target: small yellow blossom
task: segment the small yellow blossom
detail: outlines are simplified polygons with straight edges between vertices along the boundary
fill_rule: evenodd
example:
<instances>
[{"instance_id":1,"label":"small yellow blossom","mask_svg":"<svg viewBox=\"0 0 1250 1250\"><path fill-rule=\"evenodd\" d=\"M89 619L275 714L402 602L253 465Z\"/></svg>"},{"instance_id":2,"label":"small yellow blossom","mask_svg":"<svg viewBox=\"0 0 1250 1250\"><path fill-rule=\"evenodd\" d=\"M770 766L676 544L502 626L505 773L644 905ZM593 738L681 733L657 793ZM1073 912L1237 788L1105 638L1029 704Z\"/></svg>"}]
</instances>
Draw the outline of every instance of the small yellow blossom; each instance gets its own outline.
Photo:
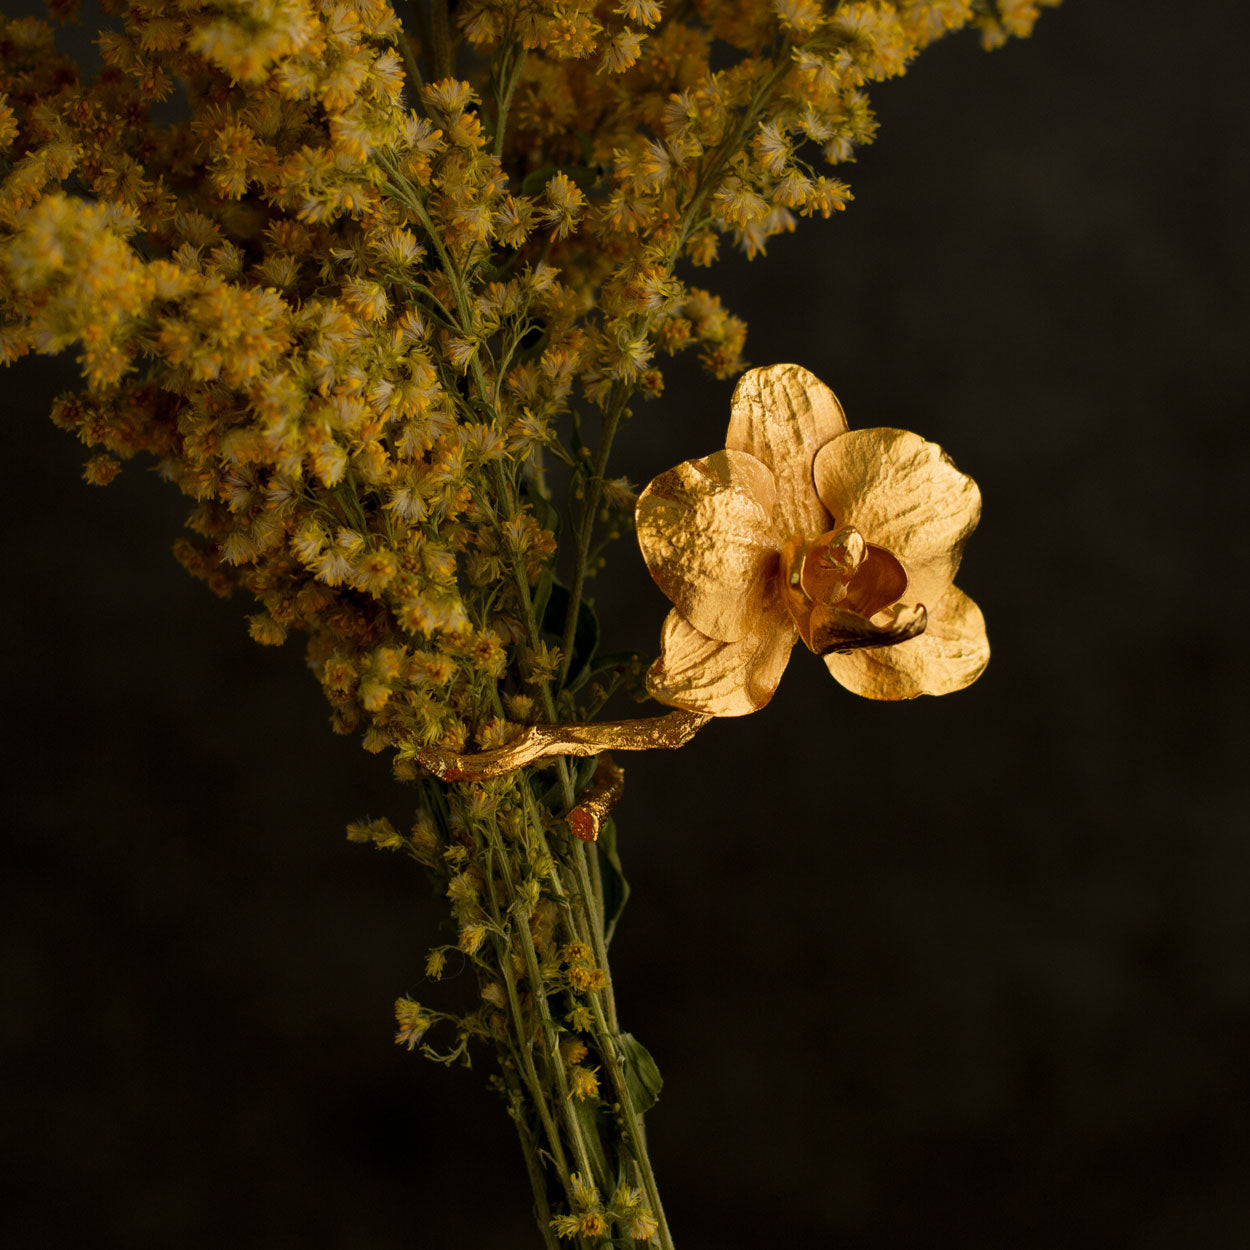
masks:
<instances>
[{"instance_id":1,"label":"small yellow blossom","mask_svg":"<svg viewBox=\"0 0 1250 1250\"><path fill-rule=\"evenodd\" d=\"M484 924L474 922L465 925L460 929L458 946L465 954L474 955L480 950L488 933Z\"/></svg>"},{"instance_id":2,"label":"small yellow blossom","mask_svg":"<svg viewBox=\"0 0 1250 1250\"><path fill-rule=\"evenodd\" d=\"M381 849L394 850L402 848L406 843L387 818L380 818L375 820L351 823L347 828L348 840L355 842L372 842Z\"/></svg>"},{"instance_id":3,"label":"small yellow blossom","mask_svg":"<svg viewBox=\"0 0 1250 1250\"><path fill-rule=\"evenodd\" d=\"M648 27L654 26L660 21L662 14L662 9L658 0L625 0L613 11L617 14L636 24Z\"/></svg>"},{"instance_id":4,"label":"small yellow blossom","mask_svg":"<svg viewBox=\"0 0 1250 1250\"><path fill-rule=\"evenodd\" d=\"M574 229L586 202L584 194L564 172L558 171L546 182L545 195L547 205L542 214L543 221L552 226L552 238L565 239Z\"/></svg>"},{"instance_id":5,"label":"small yellow blossom","mask_svg":"<svg viewBox=\"0 0 1250 1250\"><path fill-rule=\"evenodd\" d=\"M640 32L628 29L616 33L609 42L603 54L602 67L610 73L620 73L634 65L637 61L642 49L643 36Z\"/></svg>"},{"instance_id":6,"label":"small yellow blossom","mask_svg":"<svg viewBox=\"0 0 1250 1250\"><path fill-rule=\"evenodd\" d=\"M395 1017L399 1027L395 1037L396 1044L406 1046L408 1050L412 1050L419 1043L433 1023L432 1017L415 1001L406 997L402 997L395 1002Z\"/></svg>"},{"instance_id":7,"label":"small yellow blossom","mask_svg":"<svg viewBox=\"0 0 1250 1250\"><path fill-rule=\"evenodd\" d=\"M575 1004L569 1014L568 1019L571 1028L578 1032L587 1032L594 1026L594 1015L590 1008L584 1003L579 1002Z\"/></svg>"},{"instance_id":8,"label":"small yellow blossom","mask_svg":"<svg viewBox=\"0 0 1250 1250\"><path fill-rule=\"evenodd\" d=\"M816 0L773 0L778 19L782 26L800 36L808 34L814 30L820 22L822 17L821 7Z\"/></svg>"},{"instance_id":9,"label":"small yellow blossom","mask_svg":"<svg viewBox=\"0 0 1250 1250\"><path fill-rule=\"evenodd\" d=\"M579 1172L573 1172L569 1178L571 1198L575 1206L582 1208L598 1208L601 1200L599 1191L593 1183Z\"/></svg>"},{"instance_id":10,"label":"small yellow blossom","mask_svg":"<svg viewBox=\"0 0 1250 1250\"><path fill-rule=\"evenodd\" d=\"M627 1234L636 1241L648 1241L655 1236L659 1229L659 1223L651 1211L644 1209L632 1214L627 1223Z\"/></svg>"},{"instance_id":11,"label":"small yellow blossom","mask_svg":"<svg viewBox=\"0 0 1250 1250\"><path fill-rule=\"evenodd\" d=\"M553 1218L550 1222L550 1226L561 1240L570 1239L581 1235L581 1216L565 1214Z\"/></svg>"},{"instance_id":12,"label":"small yellow blossom","mask_svg":"<svg viewBox=\"0 0 1250 1250\"><path fill-rule=\"evenodd\" d=\"M601 1212L591 1211L585 1213L581 1218L578 1228L579 1233L584 1236L593 1237L599 1237L605 1234L607 1230L607 1224Z\"/></svg>"}]
</instances>

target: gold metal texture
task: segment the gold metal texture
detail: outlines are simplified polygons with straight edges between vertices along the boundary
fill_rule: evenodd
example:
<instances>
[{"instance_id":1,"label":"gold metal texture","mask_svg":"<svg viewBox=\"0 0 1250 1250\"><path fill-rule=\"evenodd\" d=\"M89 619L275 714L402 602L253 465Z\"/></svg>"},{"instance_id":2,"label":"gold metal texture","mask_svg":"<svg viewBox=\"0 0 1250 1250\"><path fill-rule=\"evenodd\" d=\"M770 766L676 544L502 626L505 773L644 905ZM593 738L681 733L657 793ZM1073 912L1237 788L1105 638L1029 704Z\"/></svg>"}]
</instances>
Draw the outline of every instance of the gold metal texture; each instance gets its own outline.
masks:
<instances>
[{"instance_id":1,"label":"gold metal texture","mask_svg":"<svg viewBox=\"0 0 1250 1250\"><path fill-rule=\"evenodd\" d=\"M989 653L982 615L970 599L952 586L965 543L980 517L980 492L939 447L910 432L885 428L849 431L841 405L828 387L798 365L778 365L747 372L734 391L726 451L682 464L655 479L640 495L637 513L639 544L653 578L675 606L662 628L660 656L648 674L648 689L658 701L712 716L743 716L764 706L775 691L797 637L822 656L834 678L853 692L882 700L961 690L983 672Z\"/></svg>"},{"instance_id":2,"label":"gold metal texture","mask_svg":"<svg viewBox=\"0 0 1250 1250\"><path fill-rule=\"evenodd\" d=\"M566 819L570 832L582 841L596 842L600 830L611 810L623 795L625 783L624 771L612 758L610 754L604 753L598 759L595 772L590 783L579 797L578 803L569 813Z\"/></svg>"},{"instance_id":3,"label":"gold metal texture","mask_svg":"<svg viewBox=\"0 0 1250 1250\"><path fill-rule=\"evenodd\" d=\"M474 753L457 753L434 748L420 749L415 756L421 765L443 781L475 781L501 776L526 766L564 756L592 756L608 750L674 749L684 745L711 717L684 710L677 710L662 716L623 721L528 726L514 740L502 747Z\"/></svg>"}]
</instances>

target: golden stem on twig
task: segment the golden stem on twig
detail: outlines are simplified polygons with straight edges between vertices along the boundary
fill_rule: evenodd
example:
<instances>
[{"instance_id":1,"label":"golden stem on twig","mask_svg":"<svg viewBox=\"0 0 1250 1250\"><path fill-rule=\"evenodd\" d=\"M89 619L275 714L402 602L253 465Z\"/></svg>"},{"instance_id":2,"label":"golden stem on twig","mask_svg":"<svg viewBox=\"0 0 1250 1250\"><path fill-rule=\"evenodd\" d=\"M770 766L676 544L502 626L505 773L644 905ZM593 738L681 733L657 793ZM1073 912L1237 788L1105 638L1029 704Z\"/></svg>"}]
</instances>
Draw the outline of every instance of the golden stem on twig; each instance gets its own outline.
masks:
<instances>
[{"instance_id":1,"label":"golden stem on twig","mask_svg":"<svg viewBox=\"0 0 1250 1250\"><path fill-rule=\"evenodd\" d=\"M606 753L600 756L590 784L583 792L577 805L569 813L566 819L570 832L586 843L596 841L603 822L624 793L624 770Z\"/></svg>"},{"instance_id":2,"label":"golden stem on twig","mask_svg":"<svg viewBox=\"0 0 1250 1250\"><path fill-rule=\"evenodd\" d=\"M664 716L631 720L529 726L505 746L479 752L461 754L436 748L427 748L416 751L416 759L424 768L443 781L475 781L504 775L539 761L567 756L592 756L610 750L676 749L686 744L712 717L703 714L679 709Z\"/></svg>"}]
</instances>

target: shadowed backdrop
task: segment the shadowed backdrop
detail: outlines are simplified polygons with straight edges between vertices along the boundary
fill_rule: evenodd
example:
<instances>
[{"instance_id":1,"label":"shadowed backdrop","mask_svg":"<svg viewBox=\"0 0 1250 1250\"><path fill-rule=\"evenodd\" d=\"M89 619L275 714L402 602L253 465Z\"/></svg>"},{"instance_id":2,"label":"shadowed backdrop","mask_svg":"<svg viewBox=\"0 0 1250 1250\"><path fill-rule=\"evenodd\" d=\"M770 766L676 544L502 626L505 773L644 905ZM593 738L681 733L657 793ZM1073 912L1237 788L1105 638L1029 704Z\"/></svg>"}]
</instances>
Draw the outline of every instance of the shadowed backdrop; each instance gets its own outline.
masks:
<instances>
[{"instance_id":1,"label":"shadowed backdrop","mask_svg":"<svg viewBox=\"0 0 1250 1250\"><path fill-rule=\"evenodd\" d=\"M986 505L959 581L985 608L995 658L976 687L945 699L876 706L848 695L800 648L771 706L747 719L714 723L681 753L626 758L627 794L616 815L633 896L613 944L622 1021L651 1048L667 1084L648 1122L660 1185L681 1250L751 1247L1230 1247L1250 1226L1250 938L1247 837L1244 513L1247 494L1247 125L1239 61L1250 21L1231 3L1183 20L1173 4L1067 2L1026 40L987 57L967 35L925 52L906 79L875 88L881 135L848 172L856 201L832 222L806 222L753 265L731 258L709 280L749 322L752 363L801 362L836 389L853 426L900 425L941 443L981 485ZM137 462L105 491L80 482L81 448L45 419L65 363L25 360L3 377L9 831L0 902L5 1100L2 1164L15 1189L0 1226L21 1247L519 1247L536 1244L514 1131L477 1073L441 1069L392 1046L391 1001L405 991L435 999L419 973L445 911L414 864L346 843L344 823L365 814L403 820L412 804L383 761L336 737L296 640L273 652L248 641L241 603L216 600L168 555L185 506ZM620 439L619 469L636 482L723 445L731 384L706 380L691 361L670 366L663 398L640 408ZM593 592L609 646L654 650L667 605L626 542Z\"/></svg>"}]
</instances>

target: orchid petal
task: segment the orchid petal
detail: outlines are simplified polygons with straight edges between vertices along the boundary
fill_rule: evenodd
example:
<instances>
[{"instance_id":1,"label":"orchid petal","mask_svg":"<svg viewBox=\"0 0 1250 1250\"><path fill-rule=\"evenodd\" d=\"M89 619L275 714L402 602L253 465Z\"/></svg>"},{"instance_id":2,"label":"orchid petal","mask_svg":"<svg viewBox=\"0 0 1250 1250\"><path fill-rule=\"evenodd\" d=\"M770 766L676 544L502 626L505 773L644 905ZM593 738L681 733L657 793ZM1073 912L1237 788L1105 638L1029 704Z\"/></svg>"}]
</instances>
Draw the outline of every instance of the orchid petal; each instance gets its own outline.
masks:
<instances>
[{"instance_id":1,"label":"orchid petal","mask_svg":"<svg viewBox=\"0 0 1250 1250\"><path fill-rule=\"evenodd\" d=\"M640 496L636 511L638 541L654 581L696 630L717 642L734 642L746 636L759 620L777 562L777 540L771 520L775 497L773 474L752 456L736 451L722 451L700 460L687 461L654 479Z\"/></svg>"},{"instance_id":2,"label":"orchid petal","mask_svg":"<svg viewBox=\"0 0 1250 1250\"><path fill-rule=\"evenodd\" d=\"M713 716L741 716L758 710L769 702L783 674L798 635L774 593L755 628L738 641L723 644L699 632L675 610L669 613L662 630L660 657L647 674L647 690L661 703Z\"/></svg>"},{"instance_id":3,"label":"orchid petal","mask_svg":"<svg viewBox=\"0 0 1250 1250\"><path fill-rule=\"evenodd\" d=\"M990 653L983 616L975 601L952 585L938 602L928 605L925 633L896 645L828 654L824 660L834 678L847 689L862 696L882 700L908 699L923 694L943 695L965 688L978 678L987 665Z\"/></svg>"},{"instance_id":4,"label":"orchid petal","mask_svg":"<svg viewBox=\"0 0 1250 1250\"><path fill-rule=\"evenodd\" d=\"M817 494L812 475L812 461L818 449L848 430L843 409L831 389L801 366L787 364L749 370L740 380L733 395L726 448L750 453L774 473L777 490L777 522L784 538L795 533L812 538L831 528L826 511Z\"/></svg>"},{"instance_id":5,"label":"orchid petal","mask_svg":"<svg viewBox=\"0 0 1250 1250\"><path fill-rule=\"evenodd\" d=\"M981 496L975 482L957 469L941 447L909 432L885 427L848 431L819 449L814 462L815 487L837 526L855 525L872 542L896 554L908 574L907 596L931 609L952 583L961 559L963 546L980 518Z\"/></svg>"}]
</instances>

